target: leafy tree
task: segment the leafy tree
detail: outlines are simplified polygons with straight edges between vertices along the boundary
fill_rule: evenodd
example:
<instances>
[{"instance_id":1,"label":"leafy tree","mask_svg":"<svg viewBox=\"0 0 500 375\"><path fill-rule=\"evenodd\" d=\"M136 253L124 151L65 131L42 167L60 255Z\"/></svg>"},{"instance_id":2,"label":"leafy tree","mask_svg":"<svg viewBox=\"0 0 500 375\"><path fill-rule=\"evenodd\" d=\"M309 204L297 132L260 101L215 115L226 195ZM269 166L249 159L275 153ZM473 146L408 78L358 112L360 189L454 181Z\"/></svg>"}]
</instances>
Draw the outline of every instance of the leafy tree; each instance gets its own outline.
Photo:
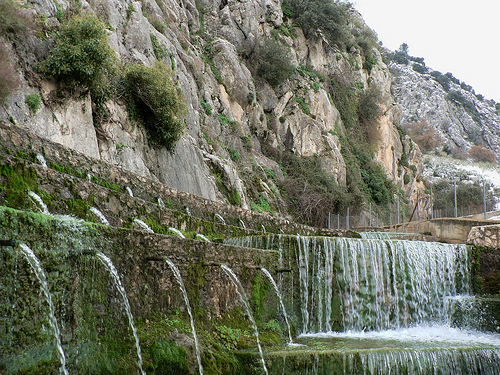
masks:
<instances>
[{"instance_id":1,"label":"leafy tree","mask_svg":"<svg viewBox=\"0 0 500 375\"><path fill-rule=\"evenodd\" d=\"M432 73L431 71L431 76L433 76L443 87L445 91L449 91L450 89L450 78L437 71L433 71Z\"/></svg>"}]
</instances>

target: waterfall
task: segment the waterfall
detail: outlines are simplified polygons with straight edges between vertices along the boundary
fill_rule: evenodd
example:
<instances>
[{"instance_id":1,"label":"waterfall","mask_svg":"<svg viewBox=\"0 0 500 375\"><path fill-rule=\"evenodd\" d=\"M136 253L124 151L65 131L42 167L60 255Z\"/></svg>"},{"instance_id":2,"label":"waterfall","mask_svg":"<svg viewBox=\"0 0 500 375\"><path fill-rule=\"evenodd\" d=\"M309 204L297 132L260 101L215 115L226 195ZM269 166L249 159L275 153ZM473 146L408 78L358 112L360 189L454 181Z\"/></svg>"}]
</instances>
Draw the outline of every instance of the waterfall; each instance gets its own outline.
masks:
<instances>
[{"instance_id":1,"label":"waterfall","mask_svg":"<svg viewBox=\"0 0 500 375\"><path fill-rule=\"evenodd\" d=\"M48 215L50 215L50 213L47 206L43 201L39 195L30 190L29 192L28 190L28 195L31 200L41 212L42 213Z\"/></svg>"},{"instance_id":2,"label":"waterfall","mask_svg":"<svg viewBox=\"0 0 500 375\"><path fill-rule=\"evenodd\" d=\"M293 341L289 322L285 307L283 301L282 296L274 279L267 269L262 267L261 270L268 278L273 286L273 287L278 298L280 303L280 306L282 310L287 327L288 331L289 340L289 344L293 344Z\"/></svg>"},{"instance_id":3,"label":"waterfall","mask_svg":"<svg viewBox=\"0 0 500 375\"><path fill-rule=\"evenodd\" d=\"M133 193L130 187L128 186L125 187L126 191L130 197L134 197Z\"/></svg>"},{"instance_id":4,"label":"waterfall","mask_svg":"<svg viewBox=\"0 0 500 375\"><path fill-rule=\"evenodd\" d=\"M134 218L133 222L139 229L149 233L155 233L145 222L139 219L135 218Z\"/></svg>"},{"instance_id":5,"label":"waterfall","mask_svg":"<svg viewBox=\"0 0 500 375\"><path fill-rule=\"evenodd\" d=\"M446 312L444 308L445 297L460 294L469 294L469 276L467 268L467 251L465 245L457 245L412 241L395 241L361 240L342 238L299 237L297 247L300 279L304 307L303 312L303 333L327 331L332 331L332 298L335 294L340 296L342 310L342 329L358 331L391 329L426 324L442 324L446 322ZM315 306L313 314L310 307Z\"/></svg>"},{"instance_id":6,"label":"waterfall","mask_svg":"<svg viewBox=\"0 0 500 375\"><path fill-rule=\"evenodd\" d=\"M194 324L194 321L187 293L182 279L179 271L173 262L169 259L165 257L165 261L172 271L178 283L182 293L187 309L190 318L190 322L195 344L196 353L200 375L203 375L203 369L201 361L201 353L197 336Z\"/></svg>"},{"instance_id":7,"label":"waterfall","mask_svg":"<svg viewBox=\"0 0 500 375\"><path fill-rule=\"evenodd\" d=\"M302 326L301 333L398 329L418 325L448 325L449 317L445 304L449 297L470 294L470 278L468 268L468 258L466 246L428 242L400 240L387 240L294 236L273 236L252 236L224 242L240 246L280 250L285 261L297 270L298 287L300 291L300 314Z\"/></svg>"},{"instance_id":8,"label":"waterfall","mask_svg":"<svg viewBox=\"0 0 500 375\"><path fill-rule=\"evenodd\" d=\"M136 348L138 359L138 366L142 375L146 375L146 374L142 367L143 362L142 355L136 328L134 324L133 318L129 302L127 297L126 292L121 282L119 275L110 258L99 251L96 255L101 261L104 265L112 277L114 281L114 283L122 298L123 305L129 321L129 325L133 333L135 341Z\"/></svg>"},{"instance_id":9,"label":"waterfall","mask_svg":"<svg viewBox=\"0 0 500 375\"><path fill-rule=\"evenodd\" d=\"M90 210L95 216L99 221L101 224L106 225L110 225L109 221L106 218L97 208L93 207L91 207Z\"/></svg>"},{"instance_id":10,"label":"waterfall","mask_svg":"<svg viewBox=\"0 0 500 375\"><path fill-rule=\"evenodd\" d=\"M255 335L260 356L264 371L268 375L268 372L264 358L261 345L260 344L259 335L256 323L250 308L249 302L245 292L239 280L234 272L226 264L221 264L220 266L224 271L230 278L236 287L236 290L239 297L243 304L247 314L250 318Z\"/></svg>"},{"instance_id":11,"label":"waterfall","mask_svg":"<svg viewBox=\"0 0 500 375\"><path fill-rule=\"evenodd\" d=\"M25 244L20 244L20 249L34 272L39 282L49 308L49 323L53 331L54 337L56 340L58 350L58 354L61 365L60 368L60 373L64 375L68 375L68 372L66 368L66 360L64 350L63 350L60 338L60 332L55 314L55 311L46 277L38 259L31 249Z\"/></svg>"}]
</instances>

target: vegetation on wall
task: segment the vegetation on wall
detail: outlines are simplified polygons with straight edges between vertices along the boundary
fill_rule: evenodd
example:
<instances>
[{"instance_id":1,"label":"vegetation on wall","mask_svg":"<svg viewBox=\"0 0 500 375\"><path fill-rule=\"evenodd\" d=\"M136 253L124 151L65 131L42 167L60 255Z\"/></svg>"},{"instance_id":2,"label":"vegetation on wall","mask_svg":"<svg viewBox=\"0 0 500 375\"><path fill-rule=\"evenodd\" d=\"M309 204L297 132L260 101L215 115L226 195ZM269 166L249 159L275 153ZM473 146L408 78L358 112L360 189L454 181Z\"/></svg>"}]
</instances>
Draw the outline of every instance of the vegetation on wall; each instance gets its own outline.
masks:
<instances>
[{"instance_id":1,"label":"vegetation on wall","mask_svg":"<svg viewBox=\"0 0 500 375\"><path fill-rule=\"evenodd\" d=\"M184 134L184 123L182 119L185 109L185 105L179 87L173 79L173 71L161 62L157 62L153 67L148 67L141 64L132 64L126 67L122 81L122 93L128 101L129 110L133 118L144 124L148 133L150 143L155 146L165 147L169 150L174 150L176 144Z\"/></svg>"}]
</instances>

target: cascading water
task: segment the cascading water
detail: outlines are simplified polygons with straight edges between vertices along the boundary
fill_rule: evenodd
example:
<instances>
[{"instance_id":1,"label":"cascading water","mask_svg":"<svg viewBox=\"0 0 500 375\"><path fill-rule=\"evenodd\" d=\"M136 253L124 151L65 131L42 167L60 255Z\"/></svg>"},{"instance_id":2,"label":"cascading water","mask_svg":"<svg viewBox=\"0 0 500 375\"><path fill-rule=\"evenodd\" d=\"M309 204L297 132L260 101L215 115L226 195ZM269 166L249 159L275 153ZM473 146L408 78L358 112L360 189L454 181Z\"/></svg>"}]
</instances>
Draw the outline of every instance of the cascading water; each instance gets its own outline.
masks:
<instances>
[{"instance_id":1,"label":"cascading water","mask_svg":"<svg viewBox=\"0 0 500 375\"><path fill-rule=\"evenodd\" d=\"M302 310L302 333L323 332L345 330L359 331L403 328L420 324L441 324L446 323L444 304L445 297L461 294L469 295L469 276L467 268L467 251L465 246L413 241L396 241L362 240L345 238L311 237L297 236L294 256L298 265ZM340 297L342 320L338 320L333 313L334 297Z\"/></svg>"},{"instance_id":2,"label":"cascading water","mask_svg":"<svg viewBox=\"0 0 500 375\"><path fill-rule=\"evenodd\" d=\"M25 244L20 244L19 246L23 254L33 270L39 282L49 308L49 323L53 331L54 338L56 339L59 359L61 364L60 369L60 374L68 375L68 372L66 368L66 360L60 337L60 332L55 314L55 311L47 280L46 279L45 273L42 268L38 259L31 249Z\"/></svg>"},{"instance_id":3,"label":"cascading water","mask_svg":"<svg viewBox=\"0 0 500 375\"><path fill-rule=\"evenodd\" d=\"M287 327L288 331L289 339L289 344L293 343L290 326L288 319L287 312L286 314L286 309L283 302L282 296L274 279L267 269L263 267L262 266L261 270L268 278L272 284L277 296L280 303L280 306L282 310Z\"/></svg>"},{"instance_id":4,"label":"cascading water","mask_svg":"<svg viewBox=\"0 0 500 375\"><path fill-rule=\"evenodd\" d=\"M236 287L237 293L244 306L245 310L251 321L252 325L255 335L260 356L263 368L266 374L268 374L268 370L265 362L263 353L262 348L260 344L259 335L256 323L254 318L245 292L238 278L231 268L224 264L219 265L230 278Z\"/></svg>"},{"instance_id":5,"label":"cascading water","mask_svg":"<svg viewBox=\"0 0 500 375\"><path fill-rule=\"evenodd\" d=\"M195 344L196 353L200 375L204 374L203 373L203 369L201 361L201 353L194 323L194 321L187 293L181 276L179 271L173 262L169 259L165 257L165 261L172 271L178 283L184 299L190 319L190 322Z\"/></svg>"},{"instance_id":6,"label":"cascading water","mask_svg":"<svg viewBox=\"0 0 500 375\"><path fill-rule=\"evenodd\" d=\"M499 335L476 331L474 325L466 323L472 319L462 312L460 321L450 316L454 306L461 305L464 311L474 298L470 293L469 260L466 246L417 241L337 238L323 237L305 237L299 236L255 236L237 240L232 244L281 251L283 262L296 270L287 280L300 297L297 305L290 301L303 333L294 341L306 344L308 349L298 347L286 352L268 352L271 373L281 374L289 357L304 355L315 360L302 367L291 364L290 374L399 374L420 375L434 373L451 375L462 374L500 375L500 339ZM313 354L306 352L312 347L329 348ZM295 292L289 291L284 294L290 299Z\"/></svg>"},{"instance_id":7,"label":"cascading water","mask_svg":"<svg viewBox=\"0 0 500 375\"><path fill-rule=\"evenodd\" d=\"M129 325L132 331L134 336L138 359L138 365L141 375L146 375L146 374L142 367L143 361L142 355L136 328L134 324L133 318L129 302L127 297L126 292L121 282L121 280L115 267L110 258L99 251L96 255L101 261L104 265L112 277L114 281L116 287L122 297L123 305L129 321Z\"/></svg>"}]
</instances>

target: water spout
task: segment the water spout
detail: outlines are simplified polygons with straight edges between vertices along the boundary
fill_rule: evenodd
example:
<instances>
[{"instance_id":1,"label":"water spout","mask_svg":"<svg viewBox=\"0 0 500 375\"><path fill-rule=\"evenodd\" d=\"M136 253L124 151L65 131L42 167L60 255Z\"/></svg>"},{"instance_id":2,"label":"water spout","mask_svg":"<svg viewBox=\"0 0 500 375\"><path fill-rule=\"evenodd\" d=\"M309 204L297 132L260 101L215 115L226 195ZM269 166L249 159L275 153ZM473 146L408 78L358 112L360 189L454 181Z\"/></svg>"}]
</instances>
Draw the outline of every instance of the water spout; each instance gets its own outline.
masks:
<instances>
[{"instance_id":1,"label":"water spout","mask_svg":"<svg viewBox=\"0 0 500 375\"><path fill-rule=\"evenodd\" d=\"M113 279L116 287L122 297L122 301L129 321L129 325L133 333L135 341L136 349L138 357L138 366L142 375L146 375L146 374L142 367L143 361L142 355L136 328L134 324L130 306L125 290L122 284L119 276L117 271L110 258L98 251L97 255L106 268L109 272Z\"/></svg>"},{"instance_id":2,"label":"water spout","mask_svg":"<svg viewBox=\"0 0 500 375\"><path fill-rule=\"evenodd\" d=\"M162 198L160 196L158 199L158 204L161 209L165 209L166 207L166 206Z\"/></svg>"},{"instance_id":3,"label":"water spout","mask_svg":"<svg viewBox=\"0 0 500 375\"><path fill-rule=\"evenodd\" d=\"M199 239L206 242L211 242L207 237L202 234L196 233L196 239Z\"/></svg>"},{"instance_id":4,"label":"water spout","mask_svg":"<svg viewBox=\"0 0 500 375\"><path fill-rule=\"evenodd\" d=\"M184 234L179 230L175 228L171 227L167 228L177 236L181 238L185 238Z\"/></svg>"},{"instance_id":5,"label":"water spout","mask_svg":"<svg viewBox=\"0 0 500 375\"><path fill-rule=\"evenodd\" d=\"M49 307L49 322L56 340L58 351L57 351L61 365L60 368L60 373L64 375L68 375L68 372L66 368L66 360L64 350L63 350L60 338L60 332L55 314L55 311L45 274L38 259L31 249L26 244L22 243L20 246L21 251L30 265L40 283L46 301Z\"/></svg>"},{"instance_id":6,"label":"water spout","mask_svg":"<svg viewBox=\"0 0 500 375\"><path fill-rule=\"evenodd\" d=\"M36 156L37 161L43 166L41 167L47 168L47 164L45 159L43 155L39 153L37 153Z\"/></svg>"},{"instance_id":7,"label":"water spout","mask_svg":"<svg viewBox=\"0 0 500 375\"><path fill-rule=\"evenodd\" d=\"M155 233L146 223L141 220L134 218L133 222L137 228L138 227L141 231L142 230L149 233Z\"/></svg>"},{"instance_id":8,"label":"water spout","mask_svg":"<svg viewBox=\"0 0 500 375\"><path fill-rule=\"evenodd\" d=\"M97 208L93 207L91 207L90 210L95 216L101 224L106 225L110 225L109 221L106 218Z\"/></svg>"},{"instance_id":9,"label":"water spout","mask_svg":"<svg viewBox=\"0 0 500 375\"><path fill-rule=\"evenodd\" d=\"M282 296L274 279L267 269L263 267L260 267L261 271L267 276L271 283L279 300L280 304L285 320L288 330L289 340L289 344L293 344L293 338L292 340L291 330L286 311L283 301Z\"/></svg>"},{"instance_id":10,"label":"water spout","mask_svg":"<svg viewBox=\"0 0 500 375\"><path fill-rule=\"evenodd\" d=\"M179 271L173 262L169 259L165 257L165 261L172 271L178 283L182 293L187 309L190 319L191 327L195 343L196 354L198 363L199 371L200 375L203 375L203 369L201 361L201 353L197 336L194 324L194 321L187 293L181 276Z\"/></svg>"},{"instance_id":11,"label":"water spout","mask_svg":"<svg viewBox=\"0 0 500 375\"><path fill-rule=\"evenodd\" d=\"M266 375L268 375L268 370L266 366L263 354L261 345L260 344L259 335L256 323L251 311L247 296L239 280L236 275L231 268L224 264L219 265L230 278L235 286L236 286L236 290L239 297L243 304L247 314L250 318L255 335L259 352L260 354L262 364Z\"/></svg>"},{"instance_id":12,"label":"water spout","mask_svg":"<svg viewBox=\"0 0 500 375\"><path fill-rule=\"evenodd\" d=\"M50 215L50 213L47 206L43 201L41 197L37 194L30 190L29 192L28 190L28 195L31 200L41 212L42 213L48 215Z\"/></svg>"},{"instance_id":13,"label":"water spout","mask_svg":"<svg viewBox=\"0 0 500 375\"><path fill-rule=\"evenodd\" d=\"M220 214L217 213L213 216L216 218L224 225L226 225L226 221L225 220Z\"/></svg>"}]
</instances>

